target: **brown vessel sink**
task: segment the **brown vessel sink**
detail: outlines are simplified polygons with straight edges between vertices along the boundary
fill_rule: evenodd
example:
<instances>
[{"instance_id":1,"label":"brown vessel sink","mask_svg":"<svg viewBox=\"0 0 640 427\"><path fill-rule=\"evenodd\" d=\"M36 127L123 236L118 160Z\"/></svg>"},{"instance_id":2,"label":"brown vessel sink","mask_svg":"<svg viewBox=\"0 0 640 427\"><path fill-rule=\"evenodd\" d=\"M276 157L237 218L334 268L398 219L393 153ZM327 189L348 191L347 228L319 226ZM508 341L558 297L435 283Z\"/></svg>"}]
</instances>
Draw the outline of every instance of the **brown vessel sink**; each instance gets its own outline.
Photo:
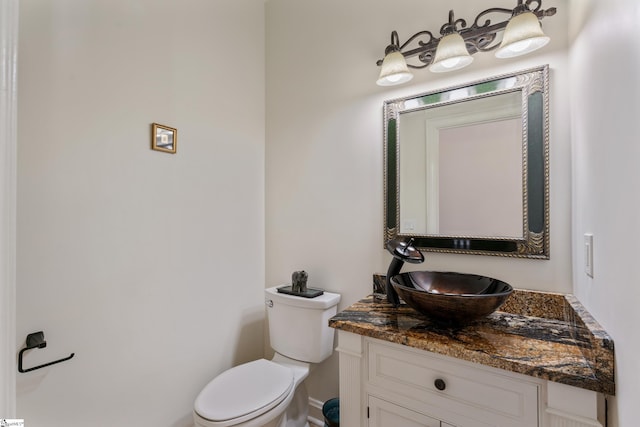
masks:
<instances>
[{"instance_id":1,"label":"brown vessel sink","mask_svg":"<svg viewBox=\"0 0 640 427\"><path fill-rule=\"evenodd\" d=\"M411 307L435 322L453 326L462 326L489 315L499 308L513 291L512 287L503 281L483 276L462 273L446 272L417 271L398 274L390 278L391 284L401 298Z\"/></svg>"}]
</instances>

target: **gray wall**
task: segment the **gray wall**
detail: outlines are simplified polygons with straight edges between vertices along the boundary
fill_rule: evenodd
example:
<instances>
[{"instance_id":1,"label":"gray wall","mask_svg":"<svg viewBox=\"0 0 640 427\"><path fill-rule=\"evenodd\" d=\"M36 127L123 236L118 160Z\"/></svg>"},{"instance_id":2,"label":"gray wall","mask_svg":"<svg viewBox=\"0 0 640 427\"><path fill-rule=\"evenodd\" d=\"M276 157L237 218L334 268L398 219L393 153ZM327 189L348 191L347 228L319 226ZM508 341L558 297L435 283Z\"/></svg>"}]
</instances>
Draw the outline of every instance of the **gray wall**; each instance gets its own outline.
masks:
<instances>
[{"instance_id":1,"label":"gray wall","mask_svg":"<svg viewBox=\"0 0 640 427\"><path fill-rule=\"evenodd\" d=\"M28 353L26 367L76 353L72 361L18 376L17 414L30 426L189 426L195 396L212 377L231 366L263 355L264 213L264 44L264 8L263 1L239 0L140 0L24 0L20 3L17 319L17 348L22 348L26 334L43 329L49 346ZM178 128L177 155L150 151L151 122Z\"/></svg>"},{"instance_id":2,"label":"gray wall","mask_svg":"<svg viewBox=\"0 0 640 427\"><path fill-rule=\"evenodd\" d=\"M640 366L637 355L640 351L640 337L636 328L640 321L640 313L637 307L640 291L634 269L638 262L637 237L640 233L640 199L638 193L640 154L637 125L640 114L640 86L637 79L640 74L640 41L637 36L637 20L640 15L640 4L635 0L616 0L605 2L572 0L572 31L573 41L570 54L572 122L572 138L574 173L573 203L574 291L578 298L613 337L616 356L616 397L610 400L610 426L632 427L638 424L638 402L640 398ZM594 234L594 275L591 279L584 272L584 233Z\"/></svg>"}]
</instances>

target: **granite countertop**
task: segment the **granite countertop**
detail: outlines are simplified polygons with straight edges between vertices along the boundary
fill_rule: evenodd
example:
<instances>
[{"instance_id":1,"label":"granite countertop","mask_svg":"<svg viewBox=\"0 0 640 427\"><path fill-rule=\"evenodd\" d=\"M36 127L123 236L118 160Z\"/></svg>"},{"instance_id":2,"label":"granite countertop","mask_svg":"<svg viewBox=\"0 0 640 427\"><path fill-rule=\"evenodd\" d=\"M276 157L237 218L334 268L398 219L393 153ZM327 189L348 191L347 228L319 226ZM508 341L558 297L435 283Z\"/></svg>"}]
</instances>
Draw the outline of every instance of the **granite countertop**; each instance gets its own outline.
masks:
<instances>
[{"instance_id":1,"label":"granite countertop","mask_svg":"<svg viewBox=\"0 0 640 427\"><path fill-rule=\"evenodd\" d=\"M357 302L330 319L329 325L336 329L404 345L493 367L611 395L615 394L614 373L614 348L612 339L573 296L516 289L499 311L466 327L455 329L436 325L404 303L396 308L377 296L371 295Z\"/></svg>"}]
</instances>

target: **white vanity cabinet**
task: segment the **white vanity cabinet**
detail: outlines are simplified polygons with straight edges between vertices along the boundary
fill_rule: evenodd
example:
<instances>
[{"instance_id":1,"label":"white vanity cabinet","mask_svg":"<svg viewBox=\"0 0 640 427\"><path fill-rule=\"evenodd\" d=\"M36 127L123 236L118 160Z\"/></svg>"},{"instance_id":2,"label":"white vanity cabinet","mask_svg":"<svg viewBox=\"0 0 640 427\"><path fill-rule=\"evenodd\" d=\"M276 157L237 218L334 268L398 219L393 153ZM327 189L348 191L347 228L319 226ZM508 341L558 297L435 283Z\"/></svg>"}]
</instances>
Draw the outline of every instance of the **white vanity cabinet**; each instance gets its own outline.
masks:
<instances>
[{"instance_id":1,"label":"white vanity cabinet","mask_svg":"<svg viewBox=\"0 0 640 427\"><path fill-rule=\"evenodd\" d=\"M340 357L340 401L341 425L355 427L603 427L598 420L599 394L593 392L470 362L378 339L363 336L340 330L338 350Z\"/></svg>"}]
</instances>

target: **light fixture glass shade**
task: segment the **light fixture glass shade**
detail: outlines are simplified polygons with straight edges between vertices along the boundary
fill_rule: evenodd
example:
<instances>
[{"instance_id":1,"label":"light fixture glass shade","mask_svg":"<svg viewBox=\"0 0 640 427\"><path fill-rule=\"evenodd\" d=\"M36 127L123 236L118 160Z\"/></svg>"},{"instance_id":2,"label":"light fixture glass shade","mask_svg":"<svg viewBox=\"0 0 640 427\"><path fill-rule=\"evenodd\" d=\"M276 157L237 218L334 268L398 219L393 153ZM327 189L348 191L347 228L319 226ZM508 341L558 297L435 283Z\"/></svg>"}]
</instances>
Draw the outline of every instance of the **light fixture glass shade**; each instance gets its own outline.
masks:
<instances>
[{"instance_id":1,"label":"light fixture glass shade","mask_svg":"<svg viewBox=\"0 0 640 427\"><path fill-rule=\"evenodd\" d=\"M463 38L457 33L452 33L443 37L438 44L433 62L428 69L433 72L446 72L456 70L465 67L473 62L473 58L468 52Z\"/></svg>"},{"instance_id":2,"label":"light fixture glass shade","mask_svg":"<svg viewBox=\"0 0 640 427\"><path fill-rule=\"evenodd\" d=\"M380 74L378 80L375 82L380 86L389 86L401 84L409 81L413 78L413 74L408 69L405 58L401 52L397 51L392 51L386 55L383 61Z\"/></svg>"},{"instance_id":3,"label":"light fixture glass shade","mask_svg":"<svg viewBox=\"0 0 640 427\"><path fill-rule=\"evenodd\" d=\"M511 18L505 29L501 44L494 56L500 58L509 58L523 55L538 49L544 46L549 42L550 38L543 33L540 23L536 15L532 12L525 12Z\"/></svg>"}]
</instances>

